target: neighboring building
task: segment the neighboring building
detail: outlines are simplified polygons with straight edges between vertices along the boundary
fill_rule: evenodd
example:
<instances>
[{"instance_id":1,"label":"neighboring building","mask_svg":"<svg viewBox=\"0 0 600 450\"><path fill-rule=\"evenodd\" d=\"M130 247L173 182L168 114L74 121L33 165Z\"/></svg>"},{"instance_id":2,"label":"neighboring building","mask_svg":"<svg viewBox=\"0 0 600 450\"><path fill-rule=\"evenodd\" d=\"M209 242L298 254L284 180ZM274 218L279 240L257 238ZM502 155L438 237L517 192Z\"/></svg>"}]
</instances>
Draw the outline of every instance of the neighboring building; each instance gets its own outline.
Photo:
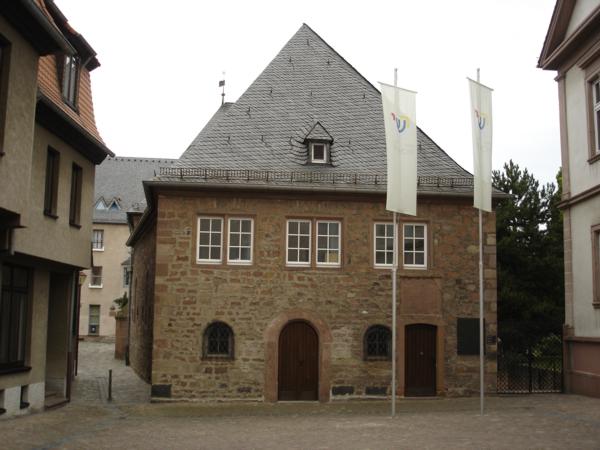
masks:
<instances>
[{"instance_id":1,"label":"neighboring building","mask_svg":"<svg viewBox=\"0 0 600 450\"><path fill-rule=\"evenodd\" d=\"M146 204L141 180L151 179L156 175L160 167L172 164L175 160L129 157L107 158L96 170L93 210L92 249L93 253L93 268L85 271L86 279L81 291L81 300L79 324L79 336L115 336L114 300L129 294L130 260L129 250L126 243L130 233L127 222L127 211Z\"/></svg>"},{"instance_id":2,"label":"neighboring building","mask_svg":"<svg viewBox=\"0 0 600 450\"><path fill-rule=\"evenodd\" d=\"M304 24L236 103L223 105L172 168L162 169L158 178L144 183L148 206L127 243L133 247L130 361L137 373L152 384L153 399L206 399L307 400L390 395L391 313L392 214L385 210L386 162L384 127L380 93L310 28ZM399 395L467 395L479 392L478 324L478 212L473 207L473 179L422 131L418 130L418 216L401 216L397 355ZM486 386L489 393L496 390L496 311L495 214L484 214L485 252Z\"/></svg>"},{"instance_id":3,"label":"neighboring building","mask_svg":"<svg viewBox=\"0 0 600 450\"><path fill-rule=\"evenodd\" d=\"M75 351L79 270L91 266L89 237L92 229L92 213L86 205L92 205L95 166L111 153L104 144L96 128L92 105L90 72L99 66L94 51L80 34L74 31L52 1L15 0L0 3L0 277L2 289L0 296L0 417L7 417L56 404L69 398Z\"/></svg>"},{"instance_id":4,"label":"neighboring building","mask_svg":"<svg viewBox=\"0 0 600 450\"><path fill-rule=\"evenodd\" d=\"M559 94L563 190L562 208L564 216L565 301L565 350L564 354L565 384L567 392L591 395L600 397L600 0L558 0L551 21L539 61L539 67L548 70L556 70Z\"/></svg>"}]
</instances>

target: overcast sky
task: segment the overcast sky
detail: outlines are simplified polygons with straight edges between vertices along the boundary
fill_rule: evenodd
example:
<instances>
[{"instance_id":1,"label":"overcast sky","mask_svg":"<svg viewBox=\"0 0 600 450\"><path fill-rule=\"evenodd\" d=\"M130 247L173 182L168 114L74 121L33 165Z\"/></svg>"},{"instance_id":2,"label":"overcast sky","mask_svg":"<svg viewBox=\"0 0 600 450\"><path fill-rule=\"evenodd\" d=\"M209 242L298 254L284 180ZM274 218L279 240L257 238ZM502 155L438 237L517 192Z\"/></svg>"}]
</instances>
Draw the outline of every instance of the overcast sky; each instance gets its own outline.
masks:
<instances>
[{"instance_id":1,"label":"overcast sky","mask_svg":"<svg viewBox=\"0 0 600 450\"><path fill-rule=\"evenodd\" d=\"M449 0L332 2L326 1L214 1L172 0L168 2L148 0L55 0L72 26L84 36L97 52L101 66L92 73L93 90L97 125L107 145L119 156L179 157L222 102L218 82L226 71L226 101L235 101L260 73L304 22L312 28L374 85L379 81L393 83L393 68L399 68L398 86L417 91L417 124L461 165L473 172L467 76L475 78L477 66L481 68L481 82L493 88L494 128L493 168L498 169L511 158L534 173L542 182L553 181L560 164L558 93L553 73L536 68L555 0Z\"/></svg>"}]
</instances>

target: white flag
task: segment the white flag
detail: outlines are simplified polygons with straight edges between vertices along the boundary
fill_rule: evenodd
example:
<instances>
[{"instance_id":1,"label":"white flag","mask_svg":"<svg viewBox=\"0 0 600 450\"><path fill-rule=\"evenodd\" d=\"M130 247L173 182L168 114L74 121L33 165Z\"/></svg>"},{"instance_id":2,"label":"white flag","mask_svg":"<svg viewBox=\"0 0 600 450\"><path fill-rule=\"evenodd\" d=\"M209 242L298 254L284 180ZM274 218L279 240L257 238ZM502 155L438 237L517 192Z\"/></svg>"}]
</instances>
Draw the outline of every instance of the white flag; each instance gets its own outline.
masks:
<instances>
[{"instance_id":1,"label":"white flag","mask_svg":"<svg viewBox=\"0 0 600 450\"><path fill-rule=\"evenodd\" d=\"M412 215L416 215L417 182L417 139L416 116L416 93L389 85L380 82L385 126L387 157L387 193L386 210Z\"/></svg>"},{"instance_id":2,"label":"white flag","mask_svg":"<svg viewBox=\"0 0 600 450\"><path fill-rule=\"evenodd\" d=\"M489 88L475 81L468 79L470 88L472 133L474 161L474 207L491 212L491 196L492 188L491 177L492 167L492 89Z\"/></svg>"}]
</instances>

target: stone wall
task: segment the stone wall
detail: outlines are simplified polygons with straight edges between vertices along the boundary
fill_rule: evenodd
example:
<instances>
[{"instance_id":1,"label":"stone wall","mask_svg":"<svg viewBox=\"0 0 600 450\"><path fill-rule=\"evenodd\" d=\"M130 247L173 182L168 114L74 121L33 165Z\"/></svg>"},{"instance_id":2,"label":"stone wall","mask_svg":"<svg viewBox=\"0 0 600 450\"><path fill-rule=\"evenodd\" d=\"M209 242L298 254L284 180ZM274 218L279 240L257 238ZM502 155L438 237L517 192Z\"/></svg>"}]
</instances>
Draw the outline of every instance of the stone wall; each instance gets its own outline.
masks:
<instances>
[{"instance_id":1,"label":"stone wall","mask_svg":"<svg viewBox=\"0 0 600 450\"><path fill-rule=\"evenodd\" d=\"M156 232L154 223L150 223L148 229L137 242L132 252L132 264L133 268L132 285L129 313L131 317L130 326L130 365L139 376L147 382L151 381L154 311L154 294L155 290L154 283L156 248Z\"/></svg>"},{"instance_id":2,"label":"stone wall","mask_svg":"<svg viewBox=\"0 0 600 450\"><path fill-rule=\"evenodd\" d=\"M239 398L277 400L277 334L287 321L302 318L313 324L321 340L319 398L326 401L331 395L358 396L389 394L390 361L365 361L363 353L363 336L368 327L375 324L391 325L391 270L373 268L373 225L375 221L391 221L391 214L385 211L384 197L349 197L271 196L187 193L159 196L156 232L156 266L152 381L155 396L189 399ZM404 326L414 322L437 325L437 395L467 395L478 391L478 356L457 356L456 343L456 318L478 318L478 218L470 200L420 198L416 221L428 224L428 270L399 270L398 333L398 395L404 394ZM205 215L248 216L254 217L254 261L251 266L203 265L196 264L197 216ZM285 265L286 218L293 217L338 219L342 221L342 268L290 268ZM485 256L486 334L496 336L496 293L495 214L485 214ZM236 334L234 360L210 360L202 358L202 336L207 325L214 320L226 322ZM495 392L496 348L493 338L487 348L487 389ZM134 267L149 266L142 258L152 255L146 247L153 238L147 233L135 247Z\"/></svg>"},{"instance_id":3,"label":"stone wall","mask_svg":"<svg viewBox=\"0 0 600 450\"><path fill-rule=\"evenodd\" d=\"M115 359L125 359L126 355L128 338L128 312L126 308L124 311L120 311L116 314L114 318L115 322L115 353L114 355Z\"/></svg>"}]
</instances>

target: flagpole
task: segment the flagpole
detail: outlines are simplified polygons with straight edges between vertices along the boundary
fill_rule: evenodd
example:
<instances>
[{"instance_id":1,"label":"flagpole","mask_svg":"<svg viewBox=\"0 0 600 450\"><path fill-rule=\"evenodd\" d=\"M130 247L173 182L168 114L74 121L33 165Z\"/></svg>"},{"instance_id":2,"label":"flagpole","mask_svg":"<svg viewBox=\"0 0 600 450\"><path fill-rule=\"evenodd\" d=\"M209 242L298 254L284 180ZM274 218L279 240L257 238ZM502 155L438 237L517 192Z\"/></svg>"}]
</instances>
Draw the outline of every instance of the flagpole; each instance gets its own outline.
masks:
<instances>
[{"instance_id":1,"label":"flagpole","mask_svg":"<svg viewBox=\"0 0 600 450\"><path fill-rule=\"evenodd\" d=\"M397 241L396 218L396 213L394 210L393 215L393 253L392 276L392 369L391 392L392 399L391 406L391 413L392 419L396 414L396 345L396 307L397 285ZM397 67L394 70L394 87L397 87Z\"/></svg>"},{"instance_id":2,"label":"flagpole","mask_svg":"<svg viewBox=\"0 0 600 450\"><path fill-rule=\"evenodd\" d=\"M484 415L484 393L485 389L484 368L485 361L484 360L484 297L483 274L483 225L481 204L478 209L479 213L479 268L479 336L480 346L479 350L480 356L480 415ZM477 69L478 97L478 110L481 111L480 74L480 68ZM479 139L479 147L478 151L481 159L482 155L481 148L481 139Z\"/></svg>"}]
</instances>

